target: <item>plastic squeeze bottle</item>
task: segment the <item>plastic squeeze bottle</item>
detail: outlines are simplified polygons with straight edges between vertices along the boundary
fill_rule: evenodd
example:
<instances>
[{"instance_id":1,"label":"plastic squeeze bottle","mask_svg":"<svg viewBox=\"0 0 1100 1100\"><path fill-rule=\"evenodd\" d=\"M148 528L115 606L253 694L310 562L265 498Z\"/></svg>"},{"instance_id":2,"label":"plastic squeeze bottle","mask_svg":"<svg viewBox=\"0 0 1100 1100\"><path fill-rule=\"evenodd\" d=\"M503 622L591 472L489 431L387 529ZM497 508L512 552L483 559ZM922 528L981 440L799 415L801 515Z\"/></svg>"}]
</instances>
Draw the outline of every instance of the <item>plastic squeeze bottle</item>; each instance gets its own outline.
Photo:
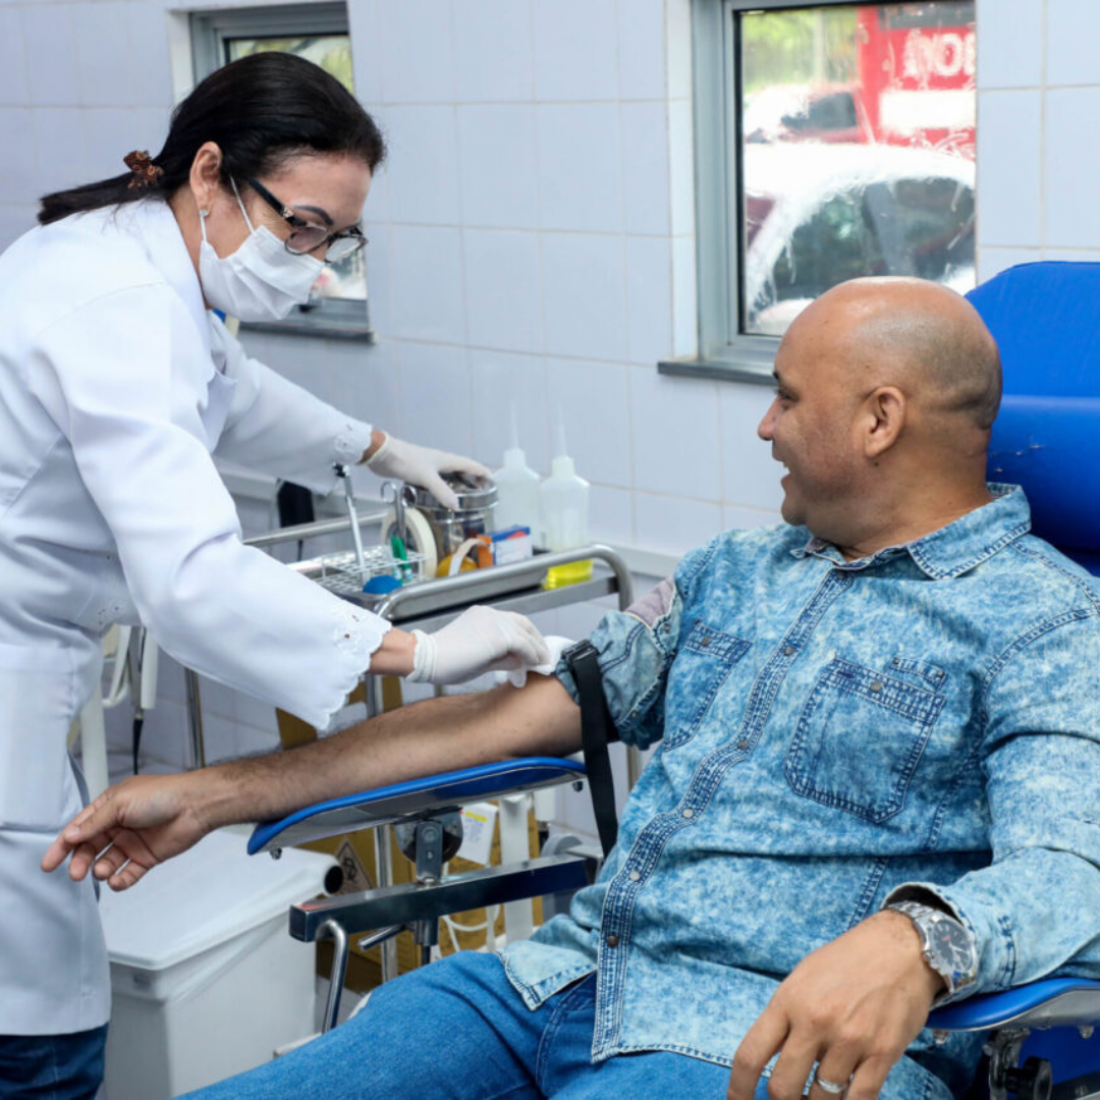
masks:
<instances>
[{"instance_id":1,"label":"plastic squeeze bottle","mask_svg":"<svg viewBox=\"0 0 1100 1100\"><path fill-rule=\"evenodd\" d=\"M556 454L552 461L551 474L540 486L544 538L547 548L552 551L565 550L585 545L588 541L588 517L589 483L576 474L574 461L566 452L564 425L559 412ZM592 574L592 559L549 568L543 587L555 588L588 580Z\"/></svg>"},{"instance_id":2,"label":"plastic squeeze bottle","mask_svg":"<svg viewBox=\"0 0 1100 1100\"><path fill-rule=\"evenodd\" d=\"M504 451L504 465L493 476L497 491L497 501L493 522L496 530L502 531L515 526L530 528L533 542L538 540L540 507L539 475L527 465L525 453L519 446L515 402L511 406L511 436L510 447Z\"/></svg>"}]
</instances>

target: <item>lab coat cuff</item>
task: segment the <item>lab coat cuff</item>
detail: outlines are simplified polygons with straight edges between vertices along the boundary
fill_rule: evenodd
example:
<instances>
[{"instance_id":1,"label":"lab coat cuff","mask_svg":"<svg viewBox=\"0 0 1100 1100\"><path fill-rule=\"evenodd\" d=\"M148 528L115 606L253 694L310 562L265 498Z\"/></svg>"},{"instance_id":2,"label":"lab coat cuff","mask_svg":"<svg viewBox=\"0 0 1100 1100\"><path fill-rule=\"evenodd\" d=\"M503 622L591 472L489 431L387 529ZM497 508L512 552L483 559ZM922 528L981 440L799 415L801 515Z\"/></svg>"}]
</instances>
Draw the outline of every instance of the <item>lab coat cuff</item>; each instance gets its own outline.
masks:
<instances>
[{"instance_id":1,"label":"lab coat cuff","mask_svg":"<svg viewBox=\"0 0 1100 1100\"><path fill-rule=\"evenodd\" d=\"M298 715L314 725L318 732L324 732L332 726L337 716L348 704L347 699L368 672L373 655L381 646L385 636L392 628L393 624L380 616L350 604L342 604L336 611L336 624L334 632L334 643L346 671L340 680L339 701L315 715Z\"/></svg>"},{"instance_id":2,"label":"lab coat cuff","mask_svg":"<svg viewBox=\"0 0 1100 1100\"><path fill-rule=\"evenodd\" d=\"M353 466L362 462L365 454L370 447L373 428L371 424L345 417L333 440L333 462L337 464Z\"/></svg>"}]
</instances>

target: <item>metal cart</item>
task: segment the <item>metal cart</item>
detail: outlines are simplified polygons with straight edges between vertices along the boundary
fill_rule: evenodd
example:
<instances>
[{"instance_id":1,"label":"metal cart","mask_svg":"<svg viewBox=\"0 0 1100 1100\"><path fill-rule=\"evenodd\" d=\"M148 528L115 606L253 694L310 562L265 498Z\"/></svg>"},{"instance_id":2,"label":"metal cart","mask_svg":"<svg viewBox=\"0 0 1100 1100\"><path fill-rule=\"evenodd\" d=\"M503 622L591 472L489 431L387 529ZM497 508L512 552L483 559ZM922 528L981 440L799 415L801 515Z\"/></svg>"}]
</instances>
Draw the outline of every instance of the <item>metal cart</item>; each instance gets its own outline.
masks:
<instances>
[{"instance_id":1,"label":"metal cart","mask_svg":"<svg viewBox=\"0 0 1100 1100\"><path fill-rule=\"evenodd\" d=\"M608 546L595 544L566 551L541 553L528 560L462 573L453 577L424 580L404 586L382 597L361 593L361 583L351 583L318 559L315 567L296 565L297 570L343 597L386 618L403 629L437 630L477 603L528 615L615 595L620 609L628 607L633 599L630 573L621 557ZM351 529L353 521L348 517L283 528L246 541L248 545L265 549L283 543L340 533ZM205 763L198 676L187 671L187 690L193 760L197 768ZM548 568L588 560L594 563L592 578L585 581L549 590L541 587ZM377 829L373 835L379 888L392 885L393 875L388 829ZM382 677L364 674L368 718L382 713ZM397 946L393 938L382 944L382 976L385 981L397 974ZM642 757L637 749L628 749L628 784L632 787L641 771ZM383 523L386 511L355 516L357 527Z\"/></svg>"}]
</instances>

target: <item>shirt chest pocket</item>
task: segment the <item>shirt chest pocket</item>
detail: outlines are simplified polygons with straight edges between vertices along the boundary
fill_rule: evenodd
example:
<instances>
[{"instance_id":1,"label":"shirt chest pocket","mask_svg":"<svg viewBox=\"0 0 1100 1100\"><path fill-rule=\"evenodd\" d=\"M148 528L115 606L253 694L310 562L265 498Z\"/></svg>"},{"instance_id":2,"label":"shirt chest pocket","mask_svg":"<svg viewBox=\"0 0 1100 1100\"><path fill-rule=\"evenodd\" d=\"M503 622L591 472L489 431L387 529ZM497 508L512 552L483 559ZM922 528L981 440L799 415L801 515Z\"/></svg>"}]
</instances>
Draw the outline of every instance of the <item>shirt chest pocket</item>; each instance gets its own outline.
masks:
<instances>
[{"instance_id":1,"label":"shirt chest pocket","mask_svg":"<svg viewBox=\"0 0 1100 1100\"><path fill-rule=\"evenodd\" d=\"M672 749L687 742L695 735L732 669L752 646L748 641L715 629L700 621L696 621L681 644L671 670L666 701L665 730L663 741L666 749Z\"/></svg>"},{"instance_id":2,"label":"shirt chest pocket","mask_svg":"<svg viewBox=\"0 0 1100 1100\"><path fill-rule=\"evenodd\" d=\"M907 790L944 703L944 696L882 673L837 658L828 665L814 687L800 717L796 732L785 760L784 773L795 793L878 824L898 813L904 805Z\"/></svg>"}]
</instances>

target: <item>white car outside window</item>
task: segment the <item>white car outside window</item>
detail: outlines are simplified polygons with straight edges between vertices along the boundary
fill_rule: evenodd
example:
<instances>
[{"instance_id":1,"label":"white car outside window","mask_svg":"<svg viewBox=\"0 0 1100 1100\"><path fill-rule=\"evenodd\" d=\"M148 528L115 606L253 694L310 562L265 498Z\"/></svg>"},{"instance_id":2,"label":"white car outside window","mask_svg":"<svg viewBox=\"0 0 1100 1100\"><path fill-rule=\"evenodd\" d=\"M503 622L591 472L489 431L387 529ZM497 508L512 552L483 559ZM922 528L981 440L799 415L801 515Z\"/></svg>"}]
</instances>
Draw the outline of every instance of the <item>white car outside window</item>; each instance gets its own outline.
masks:
<instances>
[{"instance_id":1,"label":"white car outside window","mask_svg":"<svg viewBox=\"0 0 1100 1100\"><path fill-rule=\"evenodd\" d=\"M743 147L746 215L743 219L743 331L753 334L781 335L799 312L828 288L850 278L867 275L912 275L937 281L964 293L974 286L974 163L965 157L921 149L879 145L795 144L749 145Z\"/></svg>"}]
</instances>

